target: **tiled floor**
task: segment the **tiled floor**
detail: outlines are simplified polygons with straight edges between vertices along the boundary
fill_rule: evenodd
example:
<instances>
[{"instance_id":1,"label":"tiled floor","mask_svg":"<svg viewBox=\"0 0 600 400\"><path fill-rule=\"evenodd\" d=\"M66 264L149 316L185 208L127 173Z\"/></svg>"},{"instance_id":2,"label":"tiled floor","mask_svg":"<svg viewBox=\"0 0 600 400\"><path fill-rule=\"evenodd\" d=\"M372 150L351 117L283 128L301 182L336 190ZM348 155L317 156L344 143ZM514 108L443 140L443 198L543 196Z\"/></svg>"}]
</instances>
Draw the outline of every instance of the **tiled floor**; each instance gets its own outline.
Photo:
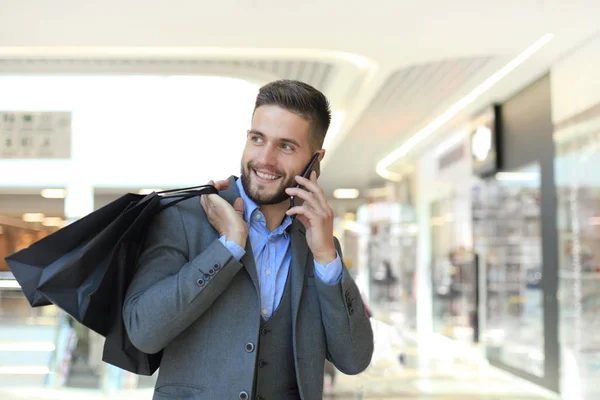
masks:
<instances>
[{"instance_id":1,"label":"tiled floor","mask_svg":"<svg viewBox=\"0 0 600 400\"><path fill-rule=\"evenodd\" d=\"M380 399L384 400L401 399L472 400L534 400L557 399L558 397L529 383L489 366L479 355L477 348L463 346L453 346L442 338L429 338L420 342L403 340L388 326L381 324L376 326L376 347L373 362L365 372L355 377L337 374L333 388L328 393L327 399ZM404 364L399 362L399 353L404 353Z\"/></svg>"},{"instance_id":2,"label":"tiled floor","mask_svg":"<svg viewBox=\"0 0 600 400\"><path fill-rule=\"evenodd\" d=\"M429 338L420 342L410 341L399 337L394 330L383 324L376 324L376 348L372 364L365 372L357 376L348 376L337 373L333 387L326 383L326 399L344 400L373 399L391 400L395 399L450 400L536 400L556 399L558 398L528 383L489 366L477 356L477 350L466 347L452 347L445 343L436 342L436 338ZM122 392L104 395L98 391L74 390L23 389L13 388L9 390L0 388L0 400L37 400L41 399L56 400L94 400L98 399L125 400L149 400L152 396L152 389ZM404 364L399 361L399 353L405 353Z\"/></svg>"}]
</instances>

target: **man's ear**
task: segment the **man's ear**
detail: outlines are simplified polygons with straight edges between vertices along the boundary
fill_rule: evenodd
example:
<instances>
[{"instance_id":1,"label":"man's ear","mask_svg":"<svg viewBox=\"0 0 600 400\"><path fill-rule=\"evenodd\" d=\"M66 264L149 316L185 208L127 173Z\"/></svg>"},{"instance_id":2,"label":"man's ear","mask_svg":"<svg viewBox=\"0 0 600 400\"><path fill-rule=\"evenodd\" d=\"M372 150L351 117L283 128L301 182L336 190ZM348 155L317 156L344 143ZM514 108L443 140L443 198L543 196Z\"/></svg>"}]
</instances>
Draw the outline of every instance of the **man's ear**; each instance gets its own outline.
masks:
<instances>
[{"instance_id":1,"label":"man's ear","mask_svg":"<svg viewBox=\"0 0 600 400\"><path fill-rule=\"evenodd\" d=\"M317 151L320 154L319 157L318 161L321 162L322 162L322 161L325 156L326 151L325 149L321 149Z\"/></svg>"},{"instance_id":2,"label":"man's ear","mask_svg":"<svg viewBox=\"0 0 600 400\"><path fill-rule=\"evenodd\" d=\"M319 150L318 151L319 155L318 159L313 168L317 175L317 178L319 178L321 173L320 164L323 159L325 155L325 149L321 149Z\"/></svg>"}]
</instances>

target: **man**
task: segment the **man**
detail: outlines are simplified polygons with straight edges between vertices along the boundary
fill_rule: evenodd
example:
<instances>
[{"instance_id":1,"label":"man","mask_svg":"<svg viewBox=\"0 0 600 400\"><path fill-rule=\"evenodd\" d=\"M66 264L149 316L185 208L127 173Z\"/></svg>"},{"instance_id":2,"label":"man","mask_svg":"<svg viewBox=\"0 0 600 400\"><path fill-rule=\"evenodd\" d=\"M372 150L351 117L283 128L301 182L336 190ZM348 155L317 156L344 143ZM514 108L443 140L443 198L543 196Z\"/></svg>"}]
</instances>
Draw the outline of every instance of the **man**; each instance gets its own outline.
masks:
<instances>
[{"instance_id":1,"label":"man","mask_svg":"<svg viewBox=\"0 0 600 400\"><path fill-rule=\"evenodd\" d=\"M317 151L321 161L326 152L321 148L331 119L328 101L322 93L304 83L284 80L268 84L260 89L241 162L241 177L215 183L221 193L184 201L160 213L151 227L124 305L124 320L131 342L147 354L164 351L153 399L248 399L279 400L296 399L313 400L322 398L325 357L345 374L359 374L369 365L373 350L373 333L359 292L343 263L339 244L333 236L333 213L313 171L308 180L299 176ZM304 201L290 209L290 196Z\"/></svg>"}]
</instances>

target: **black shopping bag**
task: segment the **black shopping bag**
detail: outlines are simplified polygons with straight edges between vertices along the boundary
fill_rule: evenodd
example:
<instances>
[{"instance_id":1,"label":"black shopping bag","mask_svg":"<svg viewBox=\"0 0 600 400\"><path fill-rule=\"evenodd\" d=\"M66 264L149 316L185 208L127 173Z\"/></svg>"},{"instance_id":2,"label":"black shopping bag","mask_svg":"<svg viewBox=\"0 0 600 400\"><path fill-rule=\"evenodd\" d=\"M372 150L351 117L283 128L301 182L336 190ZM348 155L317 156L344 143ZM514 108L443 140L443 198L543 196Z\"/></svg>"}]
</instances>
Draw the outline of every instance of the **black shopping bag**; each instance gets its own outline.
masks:
<instances>
[{"instance_id":1,"label":"black shopping bag","mask_svg":"<svg viewBox=\"0 0 600 400\"><path fill-rule=\"evenodd\" d=\"M103 357L104 361L129 371L143 375L152 375L159 366L161 354L146 354L135 348L127 336L122 318L122 309L126 292L135 272L135 267L144 242L146 231L154 215L166 208L189 198L218 192L214 186L207 185L196 187L172 190L142 195L129 193L22 250L7 257L6 261L32 307L54 304L66 312L82 324L106 338Z\"/></svg>"}]
</instances>

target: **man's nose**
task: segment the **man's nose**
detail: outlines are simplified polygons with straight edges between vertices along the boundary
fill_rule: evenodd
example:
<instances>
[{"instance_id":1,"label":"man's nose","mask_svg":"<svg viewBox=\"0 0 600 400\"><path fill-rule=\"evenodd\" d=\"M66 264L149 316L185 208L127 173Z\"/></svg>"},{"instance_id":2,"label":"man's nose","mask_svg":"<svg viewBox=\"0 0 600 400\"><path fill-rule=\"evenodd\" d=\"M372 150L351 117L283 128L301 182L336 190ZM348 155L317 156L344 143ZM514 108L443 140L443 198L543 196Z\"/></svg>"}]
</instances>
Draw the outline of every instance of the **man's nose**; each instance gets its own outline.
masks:
<instances>
[{"instance_id":1,"label":"man's nose","mask_svg":"<svg viewBox=\"0 0 600 400\"><path fill-rule=\"evenodd\" d=\"M275 165L276 161L276 149L275 149L271 146L266 146L264 147L263 147L261 152L259 156L259 162L263 165L267 166L271 166Z\"/></svg>"}]
</instances>

